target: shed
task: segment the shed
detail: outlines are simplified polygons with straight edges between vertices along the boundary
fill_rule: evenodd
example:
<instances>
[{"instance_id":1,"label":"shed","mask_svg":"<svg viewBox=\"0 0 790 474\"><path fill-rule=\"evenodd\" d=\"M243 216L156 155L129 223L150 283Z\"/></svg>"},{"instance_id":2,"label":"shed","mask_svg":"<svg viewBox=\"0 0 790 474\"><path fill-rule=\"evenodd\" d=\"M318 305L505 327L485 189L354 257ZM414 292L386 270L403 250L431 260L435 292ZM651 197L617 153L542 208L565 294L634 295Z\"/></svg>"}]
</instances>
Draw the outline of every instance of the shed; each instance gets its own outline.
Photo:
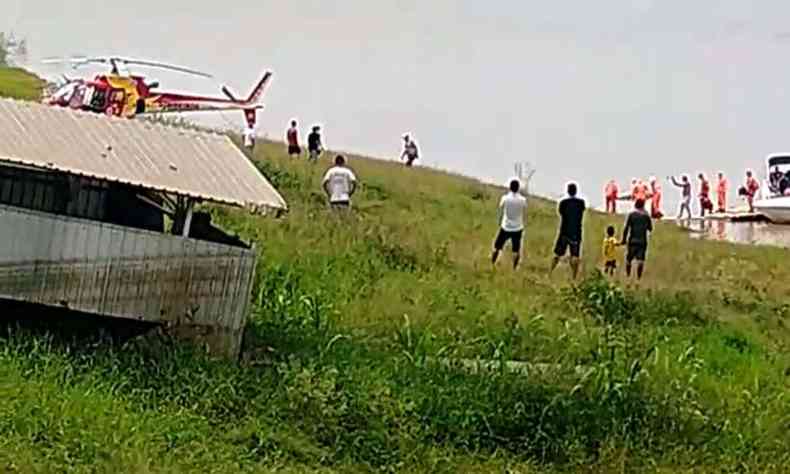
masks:
<instances>
[{"instance_id":1,"label":"shed","mask_svg":"<svg viewBox=\"0 0 790 474\"><path fill-rule=\"evenodd\" d=\"M226 135L176 128L150 122L104 116L0 98L0 299L73 309L83 313L168 324L189 337L205 343L215 353L233 356L239 352L255 268L255 248L213 227L207 214L194 212L194 205L205 202L250 209L262 213L286 211L286 201Z\"/></svg>"}]
</instances>

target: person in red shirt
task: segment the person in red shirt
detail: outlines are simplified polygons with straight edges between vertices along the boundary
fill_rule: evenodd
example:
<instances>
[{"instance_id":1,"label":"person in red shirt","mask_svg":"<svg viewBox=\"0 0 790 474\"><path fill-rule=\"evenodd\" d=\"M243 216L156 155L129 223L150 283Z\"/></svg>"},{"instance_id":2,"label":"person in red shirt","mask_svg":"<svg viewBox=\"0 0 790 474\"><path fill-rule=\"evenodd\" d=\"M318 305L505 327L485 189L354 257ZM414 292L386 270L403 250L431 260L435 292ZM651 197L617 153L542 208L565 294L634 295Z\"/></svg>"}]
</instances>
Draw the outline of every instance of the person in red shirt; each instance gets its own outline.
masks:
<instances>
[{"instance_id":1,"label":"person in red shirt","mask_svg":"<svg viewBox=\"0 0 790 474\"><path fill-rule=\"evenodd\" d=\"M616 214L617 202L619 191L617 184L615 180L610 180L606 186L604 192L605 196L606 208L606 212L612 214Z\"/></svg>"},{"instance_id":2,"label":"person in red shirt","mask_svg":"<svg viewBox=\"0 0 790 474\"><path fill-rule=\"evenodd\" d=\"M722 213L726 213L727 205L727 200L728 182L723 172L718 172L717 197L717 201L718 207L717 212Z\"/></svg>"},{"instance_id":3,"label":"person in red shirt","mask_svg":"<svg viewBox=\"0 0 790 474\"><path fill-rule=\"evenodd\" d=\"M704 218L706 211L712 213L713 209L713 205L710 196L710 184L703 173L699 173L698 178L700 182L699 200L700 204L700 216Z\"/></svg>"},{"instance_id":4,"label":"person in red shirt","mask_svg":"<svg viewBox=\"0 0 790 474\"><path fill-rule=\"evenodd\" d=\"M291 127L287 130L286 135L286 139L288 147L288 154L292 157L301 155L301 149L299 144L297 122L296 120L291 120Z\"/></svg>"},{"instance_id":5,"label":"person in red shirt","mask_svg":"<svg viewBox=\"0 0 790 474\"><path fill-rule=\"evenodd\" d=\"M760 184L754 176L751 170L746 170L746 177L747 177L745 186L746 196L749 207L749 212L752 213L754 212L754 205L753 207L754 200L760 188Z\"/></svg>"},{"instance_id":6,"label":"person in red shirt","mask_svg":"<svg viewBox=\"0 0 790 474\"><path fill-rule=\"evenodd\" d=\"M662 189L657 179L654 176L649 179L650 185L651 213L651 218L656 219L661 219L663 216L663 212L661 211Z\"/></svg>"}]
</instances>

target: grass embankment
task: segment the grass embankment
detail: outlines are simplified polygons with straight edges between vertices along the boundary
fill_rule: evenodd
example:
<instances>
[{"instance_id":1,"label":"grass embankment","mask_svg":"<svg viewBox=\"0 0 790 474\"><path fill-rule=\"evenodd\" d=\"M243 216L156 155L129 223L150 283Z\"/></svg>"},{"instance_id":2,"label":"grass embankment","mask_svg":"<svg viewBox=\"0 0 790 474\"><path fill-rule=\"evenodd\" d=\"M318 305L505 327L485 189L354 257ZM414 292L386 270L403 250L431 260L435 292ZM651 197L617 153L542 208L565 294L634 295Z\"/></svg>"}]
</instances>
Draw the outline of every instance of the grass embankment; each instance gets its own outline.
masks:
<instances>
[{"instance_id":1,"label":"grass embankment","mask_svg":"<svg viewBox=\"0 0 790 474\"><path fill-rule=\"evenodd\" d=\"M585 280L575 288L568 285L565 270L550 278L546 274L556 223L553 203L532 199L524 268L513 274L506 260L493 272L487 260L496 225L494 211L500 190L458 176L353 157L350 163L362 181L353 216L341 220L327 212L319 184L324 167L287 159L280 145L264 144L256 152L257 163L287 198L292 211L282 221L218 209L213 211L223 225L258 243L260 256L244 364L208 360L180 347L76 348L18 334L0 342L0 462L21 471L136 472L210 471L215 472L393 471L412 472L559 472L583 469L604 472L785 472L790 464L790 408L785 394L787 390L790 294L785 250L693 241L671 225L658 225L643 289L628 292L595 276L599 243L608 218L592 214L586 224ZM547 363L549 368L526 376L500 371L483 374L432 363L437 358L474 358Z\"/></svg>"},{"instance_id":2,"label":"grass embankment","mask_svg":"<svg viewBox=\"0 0 790 474\"><path fill-rule=\"evenodd\" d=\"M45 83L34 75L22 69L0 66L0 97L9 97L27 100L37 100L40 96Z\"/></svg>"}]
</instances>

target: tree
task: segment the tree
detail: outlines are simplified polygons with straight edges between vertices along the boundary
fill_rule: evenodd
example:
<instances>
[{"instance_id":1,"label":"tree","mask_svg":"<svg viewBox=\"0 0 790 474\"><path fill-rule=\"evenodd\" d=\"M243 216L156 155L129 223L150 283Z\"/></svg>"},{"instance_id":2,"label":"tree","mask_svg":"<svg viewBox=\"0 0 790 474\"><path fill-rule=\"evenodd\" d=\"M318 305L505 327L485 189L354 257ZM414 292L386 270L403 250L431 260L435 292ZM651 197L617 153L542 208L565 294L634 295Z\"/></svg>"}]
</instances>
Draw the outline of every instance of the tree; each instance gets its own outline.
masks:
<instances>
[{"instance_id":1,"label":"tree","mask_svg":"<svg viewBox=\"0 0 790 474\"><path fill-rule=\"evenodd\" d=\"M8 64L7 59L8 61L8 53L7 42L5 33L0 32L0 66L7 66Z\"/></svg>"}]
</instances>

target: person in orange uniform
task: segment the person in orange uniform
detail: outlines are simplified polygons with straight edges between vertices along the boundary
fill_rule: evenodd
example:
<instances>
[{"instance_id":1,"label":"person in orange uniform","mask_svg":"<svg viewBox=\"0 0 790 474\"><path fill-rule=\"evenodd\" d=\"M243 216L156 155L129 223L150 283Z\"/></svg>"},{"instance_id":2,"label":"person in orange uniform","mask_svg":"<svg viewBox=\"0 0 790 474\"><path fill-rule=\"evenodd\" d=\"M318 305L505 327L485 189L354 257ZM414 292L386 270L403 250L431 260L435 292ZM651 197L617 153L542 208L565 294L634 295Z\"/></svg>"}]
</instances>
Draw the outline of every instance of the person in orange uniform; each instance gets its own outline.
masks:
<instances>
[{"instance_id":1,"label":"person in orange uniform","mask_svg":"<svg viewBox=\"0 0 790 474\"><path fill-rule=\"evenodd\" d=\"M646 201L648 196L649 191L648 186L644 181L639 179L633 189L633 195L632 197L635 202L640 200L642 201Z\"/></svg>"},{"instance_id":2,"label":"person in orange uniform","mask_svg":"<svg viewBox=\"0 0 790 474\"><path fill-rule=\"evenodd\" d=\"M636 178L632 178L631 183L630 199L635 201L635 196L637 191L638 183L638 179Z\"/></svg>"},{"instance_id":3,"label":"person in orange uniform","mask_svg":"<svg viewBox=\"0 0 790 474\"><path fill-rule=\"evenodd\" d=\"M758 181L753 175L752 170L746 170L746 178L747 176L745 187L746 192L746 196L749 207L749 212L752 213L754 212L754 205L753 207L754 200L760 188L760 185Z\"/></svg>"},{"instance_id":4,"label":"person in orange uniform","mask_svg":"<svg viewBox=\"0 0 790 474\"><path fill-rule=\"evenodd\" d=\"M700 216L703 217L705 216L706 212L713 212L713 206L712 202L710 198L710 184L703 173L699 173L698 178L700 182L699 200L700 202Z\"/></svg>"},{"instance_id":5,"label":"person in orange uniform","mask_svg":"<svg viewBox=\"0 0 790 474\"><path fill-rule=\"evenodd\" d=\"M651 215L652 219L661 219L663 216L663 212L661 211L662 189L658 181L655 176L651 176L649 181L650 185Z\"/></svg>"},{"instance_id":6,"label":"person in orange uniform","mask_svg":"<svg viewBox=\"0 0 790 474\"><path fill-rule=\"evenodd\" d=\"M606 186L604 192L605 196L606 208L606 212L610 214L616 214L617 201L618 197L619 191L617 184L615 180L610 180Z\"/></svg>"},{"instance_id":7,"label":"person in orange uniform","mask_svg":"<svg viewBox=\"0 0 790 474\"><path fill-rule=\"evenodd\" d=\"M726 213L727 207L727 203L728 181L724 175L724 173L720 171L718 174L717 195L718 213Z\"/></svg>"}]
</instances>

